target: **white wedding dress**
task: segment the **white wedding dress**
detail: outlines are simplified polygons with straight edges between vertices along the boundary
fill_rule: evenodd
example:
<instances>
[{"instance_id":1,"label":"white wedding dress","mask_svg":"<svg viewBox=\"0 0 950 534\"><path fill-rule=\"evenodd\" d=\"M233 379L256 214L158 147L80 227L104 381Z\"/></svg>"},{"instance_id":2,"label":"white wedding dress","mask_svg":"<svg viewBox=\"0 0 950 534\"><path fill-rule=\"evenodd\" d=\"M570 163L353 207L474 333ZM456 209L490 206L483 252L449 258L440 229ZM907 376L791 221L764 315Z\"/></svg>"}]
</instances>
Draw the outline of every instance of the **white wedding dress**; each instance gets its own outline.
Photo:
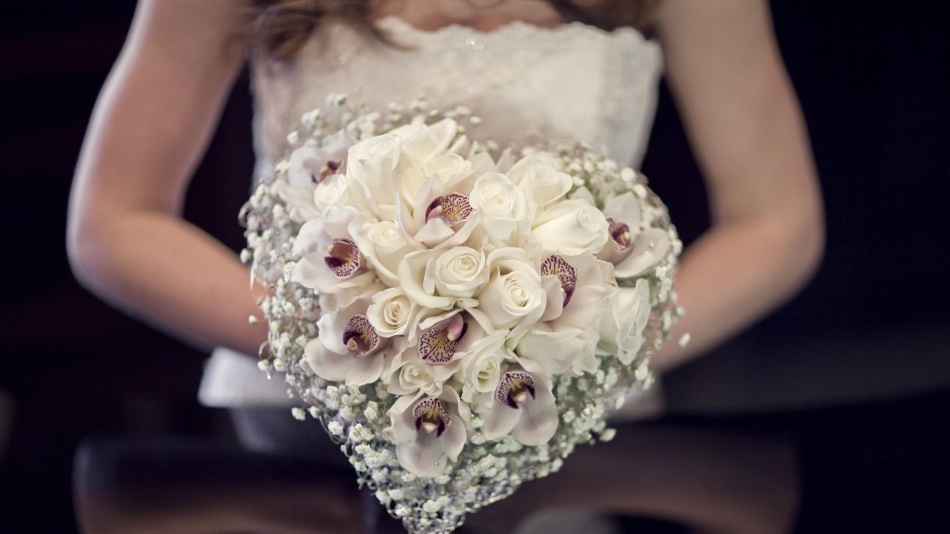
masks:
<instances>
[{"instance_id":1,"label":"white wedding dress","mask_svg":"<svg viewBox=\"0 0 950 534\"><path fill-rule=\"evenodd\" d=\"M256 179L267 176L287 148L286 137L306 111L325 106L326 95L343 93L378 110L392 103L406 104L423 94L432 107L445 110L464 104L483 120L474 136L493 139L501 145L539 138L562 138L582 140L606 147L615 160L637 167L645 149L653 118L662 62L659 46L630 27L609 32L575 22L552 28L543 28L515 21L486 34L465 26L449 26L433 32L420 31L397 18L389 17L376 22L383 40L339 21L325 20L291 63L256 62L253 66L253 91L256 103L254 129L257 158ZM208 362L198 396L204 405L219 407L274 407L291 405L284 382L277 377L269 381L257 367L255 359L219 347Z\"/></svg>"}]
</instances>

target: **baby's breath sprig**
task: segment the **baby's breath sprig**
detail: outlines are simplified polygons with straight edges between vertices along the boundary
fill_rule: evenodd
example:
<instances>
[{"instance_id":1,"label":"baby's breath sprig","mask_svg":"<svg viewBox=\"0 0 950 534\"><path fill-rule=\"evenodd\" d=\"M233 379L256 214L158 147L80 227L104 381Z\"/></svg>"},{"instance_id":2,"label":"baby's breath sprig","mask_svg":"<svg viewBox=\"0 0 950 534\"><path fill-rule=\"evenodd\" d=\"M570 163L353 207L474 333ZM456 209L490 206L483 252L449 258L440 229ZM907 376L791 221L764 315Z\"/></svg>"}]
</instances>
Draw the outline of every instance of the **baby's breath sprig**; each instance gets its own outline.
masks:
<instances>
[{"instance_id":1,"label":"baby's breath sprig","mask_svg":"<svg viewBox=\"0 0 950 534\"><path fill-rule=\"evenodd\" d=\"M555 473L578 445L610 440L616 432L607 426L607 416L631 391L646 388L653 379L646 365L668 336L671 325L682 314L673 291L675 260L682 247L665 207L646 185L646 178L632 169L619 166L604 153L582 143L540 144L519 149L516 157L543 153L555 159L573 182L567 197L589 199L602 211L608 199L630 192L640 203L640 218L634 233L655 227L664 230L671 246L652 270L634 278L616 280L619 287L636 287L638 280L647 283L652 313L644 332L642 347L626 364L613 353L597 348L594 371L552 375L552 390L559 410L557 430L548 442L530 447L508 435L492 440L486 438L483 421L476 412L477 396L458 386L471 413L467 441L457 459L436 477L422 478L405 469L398 460L389 411L399 398L377 382L355 387L318 378L307 362L306 345L317 338L321 310L337 309L333 296L319 294L293 281L291 274L298 260L292 247L303 223L284 196L291 169L287 157L276 165L274 175L260 183L242 211L247 246L240 258L252 267L253 277L268 288L268 294L260 300L261 318L268 323L268 342L259 365L265 373L281 372L294 399L301 404L292 410L294 418L319 420L350 461L360 484L371 489L390 514L400 519L410 532L448 532L463 523L465 515L511 494L521 483ZM342 132L359 142L412 124L433 124L447 117L457 122L459 135L472 139L482 120L464 105L448 110L433 109L423 96L405 105L392 104L384 110L371 110L343 95L330 95L324 108L303 114L297 127L287 137L289 152L302 147L325 149ZM498 146L489 140L471 144L469 154L487 153L499 158ZM327 172L344 172L335 166Z\"/></svg>"}]
</instances>

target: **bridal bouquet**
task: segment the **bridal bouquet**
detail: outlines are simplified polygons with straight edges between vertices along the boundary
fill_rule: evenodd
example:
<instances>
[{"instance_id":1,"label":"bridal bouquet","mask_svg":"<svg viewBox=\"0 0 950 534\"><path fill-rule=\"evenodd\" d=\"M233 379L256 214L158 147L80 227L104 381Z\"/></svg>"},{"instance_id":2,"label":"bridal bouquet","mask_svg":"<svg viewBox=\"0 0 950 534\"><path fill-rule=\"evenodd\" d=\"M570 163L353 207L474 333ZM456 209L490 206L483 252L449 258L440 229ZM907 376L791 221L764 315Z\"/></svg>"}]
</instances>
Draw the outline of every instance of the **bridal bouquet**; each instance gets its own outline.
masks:
<instances>
[{"instance_id":1,"label":"bridal bouquet","mask_svg":"<svg viewBox=\"0 0 950 534\"><path fill-rule=\"evenodd\" d=\"M642 176L582 144L548 142L532 147L499 148L468 137L480 121L466 109L429 110L423 100L379 113L348 105L344 96L331 98L325 111L308 112L288 139L292 149L269 181L260 184L245 208L248 247L242 255L271 292L260 304L271 334L261 368L284 373L291 394L303 401L295 416L318 418L351 461L360 483L373 487L380 502L412 532L448 532L462 523L465 514L508 495L524 481L554 473L578 444L611 439L605 418L630 392L648 386L647 358L659 348L678 314L671 282L681 244L662 204L646 186Z\"/></svg>"}]
</instances>

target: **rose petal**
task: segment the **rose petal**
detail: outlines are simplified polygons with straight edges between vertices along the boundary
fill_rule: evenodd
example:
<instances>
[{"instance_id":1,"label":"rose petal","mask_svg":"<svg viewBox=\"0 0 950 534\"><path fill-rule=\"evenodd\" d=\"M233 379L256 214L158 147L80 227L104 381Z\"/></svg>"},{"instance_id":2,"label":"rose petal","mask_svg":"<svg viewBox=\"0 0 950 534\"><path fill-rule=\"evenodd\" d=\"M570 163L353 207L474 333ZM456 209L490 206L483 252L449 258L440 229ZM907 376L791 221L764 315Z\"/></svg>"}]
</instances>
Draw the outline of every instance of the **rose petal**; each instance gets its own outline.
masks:
<instances>
[{"instance_id":1,"label":"rose petal","mask_svg":"<svg viewBox=\"0 0 950 534\"><path fill-rule=\"evenodd\" d=\"M604 203L604 212L607 217L611 217L626 224L632 229L638 228L640 224L641 210L640 204L636 197L630 192L626 192L622 194L608 199Z\"/></svg>"},{"instance_id":2,"label":"rose petal","mask_svg":"<svg viewBox=\"0 0 950 534\"><path fill-rule=\"evenodd\" d=\"M554 321L554 328L559 329L567 326L579 328L589 328L593 325L602 317L606 310L611 296L616 289L591 285L587 285L578 290L571 301Z\"/></svg>"},{"instance_id":3,"label":"rose petal","mask_svg":"<svg viewBox=\"0 0 950 534\"><path fill-rule=\"evenodd\" d=\"M587 330L568 327L561 330L553 330L550 323L540 323L530 330L521 338L515 351L518 356L518 363L530 372L539 372L552 375L561 374L571 369L577 359L584 354L589 353L593 354L597 338L596 333L587 334Z\"/></svg>"},{"instance_id":4,"label":"rose petal","mask_svg":"<svg viewBox=\"0 0 950 534\"><path fill-rule=\"evenodd\" d=\"M438 218L428 220L415 234L414 238L427 247L432 248L442 243L455 235L455 233L449 225L443 220Z\"/></svg>"},{"instance_id":5,"label":"rose petal","mask_svg":"<svg viewBox=\"0 0 950 534\"><path fill-rule=\"evenodd\" d=\"M347 354L340 354L329 350L321 343L319 339L309 341L305 347L305 354L307 362L315 374L321 378L328 381L337 382L343 381L347 376L354 362L354 358Z\"/></svg>"}]
</instances>

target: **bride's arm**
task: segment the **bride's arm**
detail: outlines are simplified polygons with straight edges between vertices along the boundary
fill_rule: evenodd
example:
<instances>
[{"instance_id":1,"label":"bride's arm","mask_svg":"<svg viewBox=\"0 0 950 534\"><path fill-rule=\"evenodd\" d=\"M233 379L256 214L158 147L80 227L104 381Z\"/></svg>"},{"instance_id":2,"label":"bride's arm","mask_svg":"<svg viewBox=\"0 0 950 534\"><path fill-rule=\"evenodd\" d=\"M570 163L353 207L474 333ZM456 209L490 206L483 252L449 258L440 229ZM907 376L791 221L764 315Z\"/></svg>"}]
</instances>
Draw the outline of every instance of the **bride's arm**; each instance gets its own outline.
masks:
<instances>
[{"instance_id":1,"label":"bride's arm","mask_svg":"<svg viewBox=\"0 0 950 534\"><path fill-rule=\"evenodd\" d=\"M667 78L707 185L713 220L712 228L685 252L676 282L680 300L687 313L674 329L674 340L687 331L692 339L685 349L671 342L653 362L660 372L683 363L754 322L798 292L817 268L823 248L824 232L820 192L801 111L775 42L767 2L760 0L665 0L659 9L656 29L667 59Z\"/></svg>"},{"instance_id":2,"label":"bride's arm","mask_svg":"<svg viewBox=\"0 0 950 534\"><path fill-rule=\"evenodd\" d=\"M239 0L140 0L127 42L99 97L81 153L71 194L68 227L68 252L74 272L82 283L107 301L201 347L220 343L254 354L266 336L262 325L248 326L248 316L256 311L254 298L249 289L249 273L230 250L181 218L184 195L193 170L202 156L244 57L244 42L240 37ZM246 188L245 177L223 176L222 181L231 180L234 187Z\"/></svg>"}]
</instances>

